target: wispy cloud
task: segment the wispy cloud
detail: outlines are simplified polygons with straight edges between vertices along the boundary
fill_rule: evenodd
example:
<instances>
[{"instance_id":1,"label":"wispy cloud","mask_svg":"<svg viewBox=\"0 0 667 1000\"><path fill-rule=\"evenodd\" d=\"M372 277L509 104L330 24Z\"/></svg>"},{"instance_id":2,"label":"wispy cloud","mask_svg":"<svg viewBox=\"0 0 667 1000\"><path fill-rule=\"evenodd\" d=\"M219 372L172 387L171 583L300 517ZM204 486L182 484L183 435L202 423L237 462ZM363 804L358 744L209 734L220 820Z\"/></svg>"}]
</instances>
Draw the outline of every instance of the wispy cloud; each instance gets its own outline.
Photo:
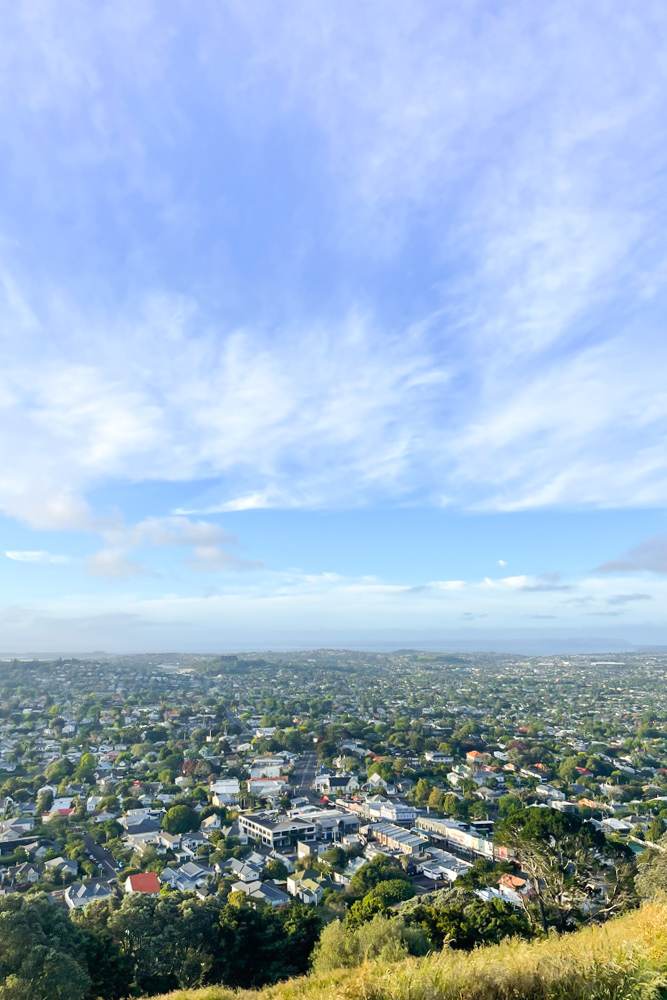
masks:
<instances>
[{"instance_id":1,"label":"wispy cloud","mask_svg":"<svg viewBox=\"0 0 667 1000\"><path fill-rule=\"evenodd\" d=\"M207 515L265 509L272 507L290 506L291 504L286 497L282 503L280 496L273 496L267 492L258 492L244 495L222 501L218 503L193 509L185 508L176 508L174 513L178 515Z\"/></svg>"},{"instance_id":2,"label":"wispy cloud","mask_svg":"<svg viewBox=\"0 0 667 1000\"><path fill-rule=\"evenodd\" d=\"M236 553L217 545L212 545L198 545L194 547L190 563L193 569L213 572L218 571L227 571L232 570L237 571L258 570L264 567L262 561L244 559Z\"/></svg>"},{"instance_id":3,"label":"wispy cloud","mask_svg":"<svg viewBox=\"0 0 667 1000\"><path fill-rule=\"evenodd\" d=\"M5 557L11 561L30 564L47 565L61 565L69 562L69 557L61 554L55 554L42 550L8 550L4 552Z\"/></svg>"},{"instance_id":4,"label":"wispy cloud","mask_svg":"<svg viewBox=\"0 0 667 1000\"><path fill-rule=\"evenodd\" d=\"M548 573L537 576L520 575L497 578L486 577L482 582L481 586L487 589L495 590L500 589L529 593L556 592L570 591L574 589L573 584L561 581L559 573Z\"/></svg>"},{"instance_id":5,"label":"wispy cloud","mask_svg":"<svg viewBox=\"0 0 667 1000\"><path fill-rule=\"evenodd\" d=\"M466 587L437 591L427 586L419 592L406 583L374 577L345 576L337 573L270 572L261 570L256 573L225 575L204 593L188 595L162 591L147 597L125 589L119 572L114 601L95 593L75 593L37 602L31 607L16 605L0 613L6 647L26 648L32 638L33 646L62 645L64 637L76 635L76 648L81 648L82 636L98 635L111 648L155 648L156 637L176 644L171 648L222 648L238 642L250 648L262 636L303 636L304 621L313 621L317 632L325 619L329 630L347 638L356 633L388 634L399 624L413 636L420 634L444 638L463 634L456 629L470 626L477 638L499 636L509 621L524 623L527 629L539 629L539 622L553 622L554 634L582 634L593 619L622 623L624 631L613 634L643 642L657 634L667 606L667 583L661 578L654 578L652 617L645 618L644 601L609 607L606 600L618 594L618 578L591 578L580 583L581 592L591 599L584 605L554 612L552 595L504 586L489 589L480 581L466 581ZM129 577L125 587L138 587L142 579ZM110 558L109 573L115 562Z\"/></svg>"},{"instance_id":6,"label":"wispy cloud","mask_svg":"<svg viewBox=\"0 0 667 1000\"><path fill-rule=\"evenodd\" d=\"M109 579L124 579L140 575L146 572L145 568L133 559L125 549L119 548L104 548L93 554L87 561L87 569L92 575Z\"/></svg>"},{"instance_id":7,"label":"wispy cloud","mask_svg":"<svg viewBox=\"0 0 667 1000\"><path fill-rule=\"evenodd\" d=\"M667 502L664 301L667 236L654 225L667 204L662 117L666 78L660 43L667 26L663 4L651 1L624 14L622 55L617 24L598 2L553 9L522 1L494 16L479 2L440 17L436 4L366 4L351 16L335 6L312 15L312 5L298 2L279 14L271 4L202 4L194 23L179 6L169 26L150 0L91 15L79 1L14 6L3 24L8 51L3 111L8 168L38 206L44 239L57 228L59 246L86 264L79 240L94 249L86 279L6 249L21 244L24 220L9 212L0 287L6 343L1 404L2 510L37 527L95 527L99 516L89 499L102 482L207 481L205 494L179 510L212 514L263 508L349 506L383 500L513 510L555 506L648 506ZM269 106L286 132L303 128L296 154L327 193L326 243L291 211L280 257L297 261L284 293L289 306L277 321L252 303L273 299L277 274L234 254L233 190L212 198L207 157L191 142L202 116L214 147L234 138L246 152L272 136ZM306 290L319 254L323 285L337 268L332 294L313 303ZM249 237L257 247L271 243L268 214L257 211ZM202 278L183 296L183 239ZM182 183L184 151L202 185ZM248 200L263 193L270 179L260 172ZM117 205L133 205L133 225L124 225ZM130 261L130 292L123 282L119 260ZM108 297L100 293L98 273L114 286ZM225 286L223 307L209 288ZM373 264L357 279L361 259ZM76 222L64 234L62 215Z\"/></svg>"},{"instance_id":8,"label":"wispy cloud","mask_svg":"<svg viewBox=\"0 0 667 1000\"><path fill-rule=\"evenodd\" d=\"M647 593L639 593L630 593L613 595L609 598L607 603L610 605L626 605L638 602L648 601L652 600L652 595Z\"/></svg>"},{"instance_id":9,"label":"wispy cloud","mask_svg":"<svg viewBox=\"0 0 667 1000\"><path fill-rule=\"evenodd\" d=\"M655 573L667 573L667 536L656 536L646 540L638 545L632 548L619 558L608 561L598 567L599 572L606 573L631 572L638 572L647 571Z\"/></svg>"}]
</instances>

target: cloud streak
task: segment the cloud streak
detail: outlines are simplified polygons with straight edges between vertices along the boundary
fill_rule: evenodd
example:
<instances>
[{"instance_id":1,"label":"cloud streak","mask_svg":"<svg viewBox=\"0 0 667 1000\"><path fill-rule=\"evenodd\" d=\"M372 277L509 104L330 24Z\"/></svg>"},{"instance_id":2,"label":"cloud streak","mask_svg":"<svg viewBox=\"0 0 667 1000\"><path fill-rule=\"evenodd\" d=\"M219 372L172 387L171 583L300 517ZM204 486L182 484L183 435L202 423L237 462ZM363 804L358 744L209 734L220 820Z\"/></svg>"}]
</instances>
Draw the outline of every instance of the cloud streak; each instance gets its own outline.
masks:
<instances>
[{"instance_id":1,"label":"cloud streak","mask_svg":"<svg viewBox=\"0 0 667 1000\"><path fill-rule=\"evenodd\" d=\"M617 559L611 560L598 567L598 571L602 573L609 573L628 572L633 573L646 571L662 574L667 573L667 536L654 536L627 551L626 553Z\"/></svg>"},{"instance_id":2,"label":"cloud streak","mask_svg":"<svg viewBox=\"0 0 667 1000\"><path fill-rule=\"evenodd\" d=\"M11 561L16 562L37 565L62 565L69 562L69 557L61 554L55 554L42 550L8 550L4 552L5 557Z\"/></svg>"}]
</instances>

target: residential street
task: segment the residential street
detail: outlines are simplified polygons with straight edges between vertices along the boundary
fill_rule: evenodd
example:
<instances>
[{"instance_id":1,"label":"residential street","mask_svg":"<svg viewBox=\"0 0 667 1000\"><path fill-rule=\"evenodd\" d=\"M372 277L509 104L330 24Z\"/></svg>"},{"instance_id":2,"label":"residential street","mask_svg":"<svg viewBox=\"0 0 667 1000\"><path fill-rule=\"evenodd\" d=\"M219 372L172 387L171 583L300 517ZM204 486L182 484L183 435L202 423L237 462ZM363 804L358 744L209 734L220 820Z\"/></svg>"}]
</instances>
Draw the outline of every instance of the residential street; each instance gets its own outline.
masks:
<instances>
[{"instance_id":1,"label":"residential street","mask_svg":"<svg viewBox=\"0 0 667 1000\"><path fill-rule=\"evenodd\" d=\"M99 865L103 875L109 879L116 879L117 875L117 870L114 864L114 859L110 852L94 841L91 836L86 836L84 840L84 845L89 857Z\"/></svg>"},{"instance_id":2,"label":"residential street","mask_svg":"<svg viewBox=\"0 0 667 1000\"><path fill-rule=\"evenodd\" d=\"M296 762L291 778L291 782L294 792L294 797L303 796L308 797L311 801L315 802L319 801L319 797L311 788L312 783L317 773L318 768L317 761L317 756L315 752L310 751L301 755Z\"/></svg>"}]
</instances>

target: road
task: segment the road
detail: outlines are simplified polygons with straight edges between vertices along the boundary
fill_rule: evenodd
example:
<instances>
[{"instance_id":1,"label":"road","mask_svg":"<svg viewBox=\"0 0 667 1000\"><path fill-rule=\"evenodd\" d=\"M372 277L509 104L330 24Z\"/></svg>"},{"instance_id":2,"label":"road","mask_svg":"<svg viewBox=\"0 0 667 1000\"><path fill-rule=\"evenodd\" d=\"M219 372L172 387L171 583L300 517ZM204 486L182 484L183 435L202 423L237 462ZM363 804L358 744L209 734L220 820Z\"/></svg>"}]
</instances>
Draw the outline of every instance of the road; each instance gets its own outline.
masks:
<instances>
[{"instance_id":1,"label":"road","mask_svg":"<svg viewBox=\"0 0 667 1000\"><path fill-rule=\"evenodd\" d=\"M307 797L314 802L318 802L319 798L313 791L311 786L318 769L316 752L308 752L299 756L296 762L292 773L290 782L294 791L294 797L301 796Z\"/></svg>"},{"instance_id":2,"label":"road","mask_svg":"<svg viewBox=\"0 0 667 1000\"><path fill-rule=\"evenodd\" d=\"M113 855L107 850L97 843L88 834L84 839L84 845L86 852L91 859L97 863L101 870L102 874L110 880L117 878L117 872Z\"/></svg>"}]
</instances>

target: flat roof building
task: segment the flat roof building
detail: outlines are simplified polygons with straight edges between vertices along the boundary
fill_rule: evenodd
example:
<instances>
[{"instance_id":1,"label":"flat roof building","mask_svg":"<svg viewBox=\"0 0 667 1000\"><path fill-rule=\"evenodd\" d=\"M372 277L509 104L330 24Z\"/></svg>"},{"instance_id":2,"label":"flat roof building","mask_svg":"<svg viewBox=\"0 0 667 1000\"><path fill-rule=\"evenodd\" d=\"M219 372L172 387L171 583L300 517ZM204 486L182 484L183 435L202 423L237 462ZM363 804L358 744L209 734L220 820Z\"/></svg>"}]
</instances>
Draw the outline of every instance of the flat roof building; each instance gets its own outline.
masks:
<instances>
[{"instance_id":1,"label":"flat roof building","mask_svg":"<svg viewBox=\"0 0 667 1000\"><path fill-rule=\"evenodd\" d=\"M281 850L288 849L296 846L297 841L313 841L318 837L315 822L282 816L277 816L271 812L260 811L239 816L239 825L241 833L254 842L261 843L273 849Z\"/></svg>"}]
</instances>

